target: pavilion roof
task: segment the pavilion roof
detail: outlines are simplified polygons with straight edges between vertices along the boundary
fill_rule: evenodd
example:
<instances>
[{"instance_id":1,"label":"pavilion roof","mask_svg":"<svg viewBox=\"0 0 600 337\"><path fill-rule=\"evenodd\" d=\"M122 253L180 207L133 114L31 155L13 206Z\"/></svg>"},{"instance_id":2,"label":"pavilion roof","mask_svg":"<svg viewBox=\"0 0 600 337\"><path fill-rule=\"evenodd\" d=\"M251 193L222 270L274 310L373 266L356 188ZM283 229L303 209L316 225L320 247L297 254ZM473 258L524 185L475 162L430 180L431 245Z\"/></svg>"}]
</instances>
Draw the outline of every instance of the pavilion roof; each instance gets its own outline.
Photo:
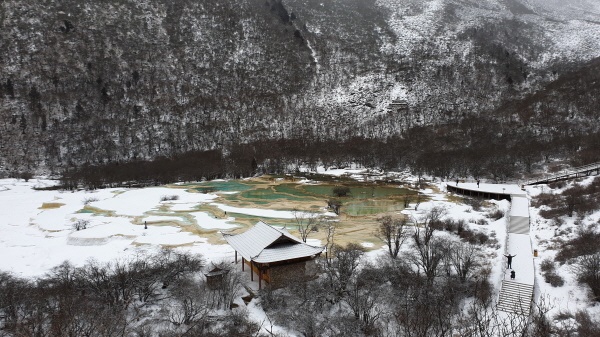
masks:
<instances>
[{"instance_id":1,"label":"pavilion roof","mask_svg":"<svg viewBox=\"0 0 600 337\"><path fill-rule=\"evenodd\" d=\"M319 254L323 251L324 247L311 246L303 242L289 233L286 229L273 227L259 220L257 224L245 232L238 234L223 234L226 241L239 253L246 259L260 263L268 263L295 259L308 257Z\"/></svg>"}]
</instances>

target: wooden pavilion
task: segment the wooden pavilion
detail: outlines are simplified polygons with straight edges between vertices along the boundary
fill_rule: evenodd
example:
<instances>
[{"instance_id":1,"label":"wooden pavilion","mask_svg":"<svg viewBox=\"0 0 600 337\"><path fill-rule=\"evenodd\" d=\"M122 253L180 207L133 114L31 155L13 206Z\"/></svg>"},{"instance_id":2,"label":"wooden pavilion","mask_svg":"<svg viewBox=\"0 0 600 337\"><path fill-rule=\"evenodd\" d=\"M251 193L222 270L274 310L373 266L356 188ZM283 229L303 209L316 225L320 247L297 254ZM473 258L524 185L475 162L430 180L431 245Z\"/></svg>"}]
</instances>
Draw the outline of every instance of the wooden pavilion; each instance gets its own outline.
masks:
<instances>
[{"instance_id":1,"label":"wooden pavilion","mask_svg":"<svg viewBox=\"0 0 600 337\"><path fill-rule=\"evenodd\" d=\"M238 254L241 255L242 265L242 271L246 266L250 267L252 282L256 273L258 277L259 289L262 289L262 280L273 286L282 286L291 279L300 280L310 277L312 260L322 253L325 247L312 246L305 243L290 234L286 229L273 227L260 220L256 225L245 232L238 234L223 233L224 239L235 249L235 262L238 263Z\"/></svg>"}]
</instances>

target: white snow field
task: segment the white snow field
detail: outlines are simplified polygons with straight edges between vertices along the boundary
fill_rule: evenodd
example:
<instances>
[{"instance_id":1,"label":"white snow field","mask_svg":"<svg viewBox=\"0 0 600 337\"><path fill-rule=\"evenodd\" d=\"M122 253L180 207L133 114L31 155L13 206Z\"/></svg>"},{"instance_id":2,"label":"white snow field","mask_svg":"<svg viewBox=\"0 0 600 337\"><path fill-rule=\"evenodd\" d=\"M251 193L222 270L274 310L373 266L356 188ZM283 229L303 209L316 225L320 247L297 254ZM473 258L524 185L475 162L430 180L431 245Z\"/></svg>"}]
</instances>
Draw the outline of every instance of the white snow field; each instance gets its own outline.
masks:
<instances>
[{"instance_id":1,"label":"white snow field","mask_svg":"<svg viewBox=\"0 0 600 337\"><path fill-rule=\"evenodd\" d=\"M55 183L49 180L35 179L26 182L14 179L2 179L0 185L0 270L11 272L18 276L31 277L42 275L65 260L81 266L91 258L102 262L135 255L142 251L153 251L164 246L202 254L208 262L234 261L234 250L227 244L209 244L205 237L185 230L191 225L207 231L228 230L236 227L234 213L253 215L261 217L291 218L293 212L234 207L214 202L218 195L188 192L180 188L157 187L140 189L109 189L94 191L39 191L32 188L50 186ZM553 259L557 251L552 241L558 234L551 223L540 218L537 209L524 205L513 206L516 213L529 213L531 217L530 235L508 233L508 216L482 225L486 210L477 212L469 205L447 201L448 193L444 191L445 182L436 184L440 192L430 189L420 190L431 200L422 204L416 209L401 211L417 219L433 206L441 206L447 209L447 217L465 220L471 230L482 232L498 242L495 246L486 246L483 253L492 266L490 280L496 287L494 294L498 295L502 281L510 278L506 268L505 252L516 256L513 261L517 282L535 285L535 297L548 296L553 304L551 315L566 310L573 312L586 308L590 313L600 313L600 306L593 307L588 298L587 289L577 283L568 265L558 267L557 272L565 278L565 286L554 288L545 282L539 271L539 263L546 258ZM525 192L515 185L505 186L488 184L460 183L461 187L498 192L521 193L520 198L527 199L549 189L543 185L527 187ZM228 218L215 218L208 213L200 211L200 205L209 205L231 214ZM370 171L353 169L349 170L338 169L327 171L320 169L320 173L360 175L370 176ZM488 200L491 204L508 214L511 206L507 200ZM381 254L388 254L382 245L375 244L375 249L367 253L366 258L374 259ZM600 211L583 219L586 224L600 221ZM77 231L72 226L76 221L87 221L87 228ZM161 201L161 197L177 195L177 200ZM540 257L533 257L531 248L539 250ZM319 245L319 240L310 239L310 244ZM406 178L406 173L395 173L397 177ZM567 219L567 224L572 226L575 219ZM447 185L456 185L451 180ZM258 311L251 316L260 316ZM144 230L144 222L149 226Z\"/></svg>"},{"instance_id":2,"label":"white snow field","mask_svg":"<svg viewBox=\"0 0 600 337\"><path fill-rule=\"evenodd\" d=\"M216 219L203 212L190 213L195 223L174 212L170 215L153 215L162 204L171 212L182 210L192 210L200 204L210 202L218 196L212 194L190 193L183 189L175 189L163 187L138 189L109 189L93 191L37 191L32 188L53 185L52 181L34 179L28 182L11 179L2 179L0 185L0 270L11 272L19 276L31 277L42 275L67 259L76 265L81 265L91 258L102 261L108 261L133 255L141 251L177 246L203 255L207 260L216 262L233 257L233 250L227 245L213 245L206 243L206 239L184 230L188 226L197 226L206 230L229 229L236 227L232 217L226 220ZM79 220L87 222L86 228L78 231L72 225ZM178 200L161 201L162 196L175 196ZM90 207L83 210L86 203ZM149 226L144 230L144 222Z\"/></svg>"}]
</instances>

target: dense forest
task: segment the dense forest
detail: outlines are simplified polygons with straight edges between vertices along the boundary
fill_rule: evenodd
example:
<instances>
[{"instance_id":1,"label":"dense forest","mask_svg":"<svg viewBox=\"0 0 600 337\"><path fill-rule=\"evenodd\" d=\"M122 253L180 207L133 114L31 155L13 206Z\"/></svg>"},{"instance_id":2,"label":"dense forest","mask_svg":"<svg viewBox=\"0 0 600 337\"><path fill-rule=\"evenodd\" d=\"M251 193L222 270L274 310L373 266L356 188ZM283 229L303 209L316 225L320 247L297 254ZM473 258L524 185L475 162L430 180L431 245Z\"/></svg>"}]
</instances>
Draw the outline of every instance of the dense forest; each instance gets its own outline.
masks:
<instances>
[{"instance_id":1,"label":"dense forest","mask_svg":"<svg viewBox=\"0 0 600 337\"><path fill-rule=\"evenodd\" d=\"M129 173L114 178L115 167L142 166L154 181L166 180L157 174L168 163L194 160L194 168L170 175L167 180L247 175L259 172L288 172L300 165L336 166L356 163L376 168L404 169L446 177L470 175L500 180L532 172L542 161L559 158L578 164L600 160L598 122L600 61L590 39L600 28L589 20L550 20L546 12L523 9L525 5L448 1L435 8L432 1L367 1L231 0L212 2L184 0L18 1L0 2L0 163L2 176L41 173L72 178L92 171L97 174L87 180L123 181L133 179ZM568 31L576 42L563 46L553 32Z\"/></svg>"}]
</instances>

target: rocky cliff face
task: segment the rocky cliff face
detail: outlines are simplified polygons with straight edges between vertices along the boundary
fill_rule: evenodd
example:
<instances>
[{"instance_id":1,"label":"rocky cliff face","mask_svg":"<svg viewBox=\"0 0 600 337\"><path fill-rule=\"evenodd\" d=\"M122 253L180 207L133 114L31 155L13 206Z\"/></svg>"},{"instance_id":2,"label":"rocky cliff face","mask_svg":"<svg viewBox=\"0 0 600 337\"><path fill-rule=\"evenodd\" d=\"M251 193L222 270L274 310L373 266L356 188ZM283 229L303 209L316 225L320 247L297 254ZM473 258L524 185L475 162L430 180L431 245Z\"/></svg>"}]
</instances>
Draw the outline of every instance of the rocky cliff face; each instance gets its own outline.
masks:
<instances>
[{"instance_id":1,"label":"rocky cliff face","mask_svg":"<svg viewBox=\"0 0 600 337\"><path fill-rule=\"evenodd\" d=\"M442 1L342 0L235 0L213 1L173 0L63 0L17 0L0 2L0 164L6 170L58 172L70 166L170 156L196 150L226 149L232 145L268 139L348 140L353 137L384 139L393 135L401 139L417 128L438 128L484 117L501 133L503 128L519 126L527 137L544 136L549 142L565 131L556 122L568 121L568 128L584 135L597 131L598 77L596 57L600 56L600 11L596 3L568 2L564 6L537 0ZM455 147L470 146L468 139Z\"/></svg>"}]
</instances>

